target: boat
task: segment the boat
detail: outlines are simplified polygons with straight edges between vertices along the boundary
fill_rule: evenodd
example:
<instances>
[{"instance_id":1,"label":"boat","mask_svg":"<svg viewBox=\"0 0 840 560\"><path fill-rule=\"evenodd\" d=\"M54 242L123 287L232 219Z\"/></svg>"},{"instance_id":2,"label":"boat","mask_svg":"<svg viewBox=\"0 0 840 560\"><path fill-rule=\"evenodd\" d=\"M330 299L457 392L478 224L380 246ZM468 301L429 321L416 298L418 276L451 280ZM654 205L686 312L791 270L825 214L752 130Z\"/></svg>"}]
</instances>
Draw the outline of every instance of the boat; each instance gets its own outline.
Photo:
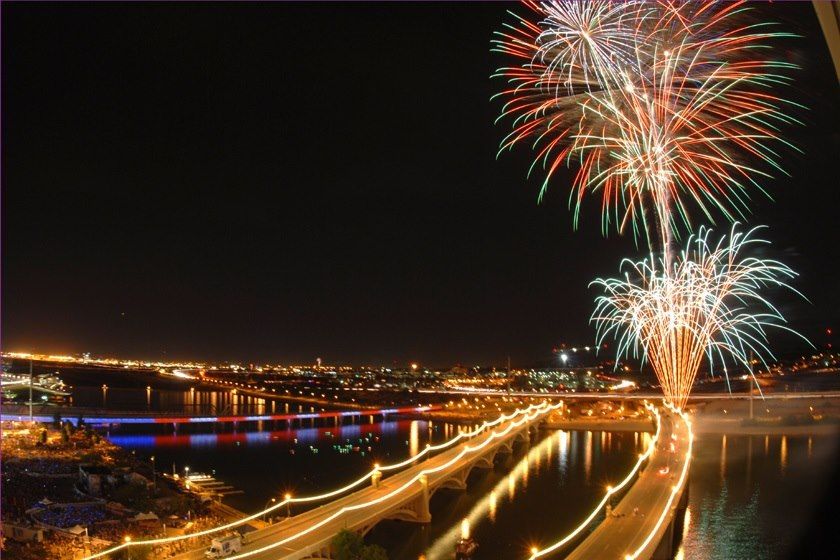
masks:
<instances>
[{"instance_id":1,"label":"boat","mask_svg":"<svg viewBox=\"0 0 840 560\"><path fill-rule=\"evenodd\" d=\"M471 536L466 538L462 538L457 541L455 549L455 556L456 560L466 560L471 559L476 552L478 547L477 543Z\"/></svg>"},{"instance_id":2,"label":"boat","mask_svg":"<svg viewBox=\"0 0 840 560\"><path fill-rule=\"evenodd\" d=\"M470 527L468 519L465 518L461 524L461 538L456 542L455 551L455 556L456 560L470 560L476 552L479 544L470 535Z\"/></svg>"}]
</instances>

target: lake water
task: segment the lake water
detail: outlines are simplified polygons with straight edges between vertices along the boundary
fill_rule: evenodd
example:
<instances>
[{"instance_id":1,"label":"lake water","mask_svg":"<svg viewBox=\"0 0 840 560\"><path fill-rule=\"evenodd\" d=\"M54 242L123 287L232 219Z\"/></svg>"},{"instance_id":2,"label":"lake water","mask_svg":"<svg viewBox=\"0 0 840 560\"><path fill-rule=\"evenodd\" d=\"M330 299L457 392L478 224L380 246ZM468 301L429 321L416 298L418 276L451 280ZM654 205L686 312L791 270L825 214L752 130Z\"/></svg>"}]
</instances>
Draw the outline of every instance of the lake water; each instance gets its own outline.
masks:
<instances>
[{"instance_id":1,"label":"lake water","mask_svg":"<svg viewBox=\"0 0 840 560\"><path fill-rule=\"evenodd\" d=\"M525 559L530 546L546 545L573 528L602 496L605 487L625 474L647 441L647 434L627 433L543 431L529 449L521 449L499 461L493 470L473 470L466 491L440 490L431 501L432 522L426 526L394 521L381 522L368 534L367 541L385 546L391 559L451 559L464 517L470 520L471 532L480 545L476 560ZM826 482L837 465L837 441L830 436L741 436L698 435L689 486L689 505L682 523L685 537L677 553L677 559L797 559L802 536L812 521ZM179 473L188 465L192 472L211 472L245 493L226 498L226 503L248 512L262 509L271 495L320 493L355 479L377 462L394 462L417 453L428 442L439 442L454 436L460 427L447 423L407 420L297 429L268 423L244 425L239 431L220 426L200 432L147 432L119 429L111 433L111 440L143 456L156 455L158 469L170 470L173 463Z\"/></svg>"},{"instance_id":2,"label":"lake water","mask_svg":"<svg viewBox=\"0 0 840 560\"><path fill-rule=\"evenodd\" d=\"M821 500L830 492L829 485L838 467L838 440L831 436L762 436L700 435L696 441L689 488L689 504L683 524L684 537L677 559L709 558L780 559L808 557L801 548L802 542L814 528L833 524L834 535L819 536L821 541L835 540L838 529L836 518L824 519L817 515ZM834 552L824 558L838 557Z\"/></svg>"}]
</instances>

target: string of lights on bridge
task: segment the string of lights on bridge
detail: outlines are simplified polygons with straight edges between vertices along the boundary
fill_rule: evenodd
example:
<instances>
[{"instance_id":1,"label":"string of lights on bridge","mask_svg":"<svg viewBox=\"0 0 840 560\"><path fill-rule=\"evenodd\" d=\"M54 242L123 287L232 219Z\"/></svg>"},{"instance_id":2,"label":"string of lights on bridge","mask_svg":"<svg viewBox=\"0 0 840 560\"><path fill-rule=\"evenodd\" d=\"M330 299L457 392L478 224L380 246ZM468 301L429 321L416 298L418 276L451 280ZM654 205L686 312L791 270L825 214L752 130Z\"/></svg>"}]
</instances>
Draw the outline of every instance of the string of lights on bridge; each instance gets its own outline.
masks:
<instances>
[{"instance_id":1,"label":"string of lights on bridge","mask_svg":"<svg viewBox=\"0 0 840 560\"><path fill-rule=\"evenodd\" d=\"M468 439L478 435L487 429L522 415L529 416L537 411L546 412L560 408L561 404L551 406L544 402L539 404L533 404L524 409L517 409L509 414L503 414L491 421L486 421L471 431L461 432L452 438L440 444L434 445L429 444L417 454L402 461L388 465L375 464L372 470L345 486L323 494L301 497L294 497L286 493L283 500L263 510L229 523L197 532L167 537L134 541L130 539L116 546L86 557L84 560L92 560L103 557L123 549L144 545L159 545L212 534L228 530L257 519L286 506L297 503L308 503L328 499L347 492L367 482L374 473L394 471L410 465L425 456L433 452L449 448L464 439Z\"/></svg>"}]
</instances>

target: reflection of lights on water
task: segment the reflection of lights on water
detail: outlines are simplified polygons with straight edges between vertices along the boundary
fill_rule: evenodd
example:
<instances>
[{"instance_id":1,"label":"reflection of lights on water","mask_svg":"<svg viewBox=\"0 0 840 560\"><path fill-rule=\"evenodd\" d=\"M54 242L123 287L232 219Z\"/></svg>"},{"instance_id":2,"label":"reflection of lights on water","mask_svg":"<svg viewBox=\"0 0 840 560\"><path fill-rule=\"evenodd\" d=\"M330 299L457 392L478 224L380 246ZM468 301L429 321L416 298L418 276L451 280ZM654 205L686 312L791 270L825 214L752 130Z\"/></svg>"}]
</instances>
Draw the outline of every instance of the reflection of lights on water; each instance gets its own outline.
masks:
<instances>
[{"instance_id":1,"label":"reflection of lights on water","mask_svg":"<svg viewBox=\"0 0 840 560\"><path fill-rule=\"evenodd\" d=\"M528 484L529 470L529 466L527 462L523 465L522 469L522 480L523 490L527 488Z\"/></svg>"},{"instance_id":2,"label":"reflection of lights on water","mask_svg":"<svg viewBox=\"0 0 840 560\"><path fill-rule=\"evenodd\" d=\"M499 504L499 496L507 486L509 501L513 501L515 497L517 478L521 476L526 483L530 464L532 466L539 455L556 443L553 434L544 439L521 458L512 468L509 475L501 480L486 494L479 499L465 517L471 529L486 518L494 523L497 517ZM447 532L435 540L424 553L427 560L451 560L453 548L462 531L462 522L452 525ZM568 432L559 432L563 435L557 436L561 441L568 440Z\"/></svg>"},{"instance_id":3,"label":"reflection of lights on water","mask_svg":"<svg viewBox=\"0 0 840 560\"><path fill-rule=\"evenodd\" d=\"M720 477L723 479L725 476L726 460L726 456L727 438L725 434L722 437L721 451L720 472Z\"/></svg>"},{"instance_id":4,"label":"reflection of lights on water","mask_svg":"<svg viewBox=\"0 0 840 560\"><path fill-rule=\"evenodd\" d=\"M497 493L493 490L490 494L489 502L488 506L489 518L491 522L495 522L496 517L497 503Z\"/></svg>"},{"instance_id":5,"label":"reflection of lights on water","mask_svg":"<svg viewBox=\"0 0 840 560\"><path fill-rule=\"evenodd\" d=\"M808 440L807 451L807 457L810 459L812 456L812 437L809 436Z\"/></svg>"},{"instance_id":6,"label":"reflection of lights on water","mask_svg":"<svg viewBox=\"0 0 840 560\"><path fill-rule=\"evenodd\" d=\"M414 457L419 453L419 423L417 420L413 420L410 425L409 442L409 456Z\"/></svg>"},{"instance_id":7,"label":"reflection of lights on water","mask_svg":"<svg viewBox=\"0 0 840 560\"><path fill-rule=\"evenodd\" d=\"M769 436L765 436L765 441L764 452L765 456L767 456L769 452Z\"/></svg>"},{"instance_id":8,"label":"reflection of lights on water","mask_svg":"<svg viewBox=\"0 0 840 560\"><path fill-rule=\"evenodd\" d=\"M591 430L586 432L584 455L584 462L585 480L588 485L590 481L591 472L592 454L592 445L593 435Z\"/></svg>"},{"instance_id":9,"label":"reflection of lights on water","mask_svg":"<svg viewBox=\"0 0 840 560\"><path fill-rule=\"evenodd\" d=\"M787 436L782 436L781 440L780 449L780 469L782 474L784 474L787 464Z\"/></svg>"},{"instance_id":10,"label":"reflection of lights on water","mask_svg":"<svg viewBox=\"0 0 840 560\"><path fill-rule=\"evenodd\" d=\"M568 451L570 443L569 440L569 433L561 430L558 434L558 470L562 473L566 472L568 465Z\"/></svg>"}]
</instances>

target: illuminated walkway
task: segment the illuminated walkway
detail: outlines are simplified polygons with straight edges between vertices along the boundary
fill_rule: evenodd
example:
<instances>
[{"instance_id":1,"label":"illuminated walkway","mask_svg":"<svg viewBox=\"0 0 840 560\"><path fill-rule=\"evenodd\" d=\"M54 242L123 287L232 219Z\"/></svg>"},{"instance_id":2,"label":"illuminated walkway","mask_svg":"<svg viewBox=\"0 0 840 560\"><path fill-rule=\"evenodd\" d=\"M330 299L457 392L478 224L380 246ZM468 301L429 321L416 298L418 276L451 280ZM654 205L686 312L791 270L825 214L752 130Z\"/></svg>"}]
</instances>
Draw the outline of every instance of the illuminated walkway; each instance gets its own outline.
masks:
<instances>
[{"instance_id":1,"label":"illuminated walkway","mask_svg":"<svg viewBox=\"0 0 840 560\"><path fill-rule=\"evenodd\" d=\"M511 453L516 442L530 443L530 434L554 407L542 407L531 413L502 423L493 430L488 430L472 439L432 457L420 460L415 465L387 478L381 478L375 471L369 486L317 508L284 520L270 527L250 533L242 551L227 559L250 558L261 560L300 560L308 558L330 558L329 546L334 536L344 528L364 534L382 520L393 519L416 522L428 522L431 518L429 511L429 501L434 492L441 488L465 489L468 476L474 468L492 468L496 454ZM204 548L174 557L180 559L202 559Z\"/></svg>"}]
</instances>

